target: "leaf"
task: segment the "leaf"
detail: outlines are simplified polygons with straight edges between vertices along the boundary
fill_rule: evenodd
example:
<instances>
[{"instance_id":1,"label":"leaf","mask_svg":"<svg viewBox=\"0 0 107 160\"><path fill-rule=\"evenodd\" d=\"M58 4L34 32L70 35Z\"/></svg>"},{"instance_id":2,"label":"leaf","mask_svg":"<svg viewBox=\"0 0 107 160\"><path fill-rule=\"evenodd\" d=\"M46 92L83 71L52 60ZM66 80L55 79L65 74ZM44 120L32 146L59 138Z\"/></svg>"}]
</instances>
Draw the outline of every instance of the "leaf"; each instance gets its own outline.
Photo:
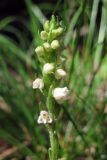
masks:
<instances>
[{"instance_id":1,"label":"leaf","mask_svg":"<svg viewBox=\"0 0 107 160\"><path fill-rule=\"evenodd\" d=\"M31 156L35 154L27 147L26 146L26 145L15 138L8 133L6 132L2 129L0 129L0 138L4 139L6 141L10 144L17 147L20 152L25 155L31 155Z\"/></svg>"},{"instance_id":2,"label":"leaf","mask_svg":"<svg viewBox=\"0 0 107 160\"><path fill-rule=\"evenodd\" d=\"M5 18L1 20L0 21L0 30L4 29L9 23L13 22L16 18L11 16Z\"/></svg>"}]
</instances>

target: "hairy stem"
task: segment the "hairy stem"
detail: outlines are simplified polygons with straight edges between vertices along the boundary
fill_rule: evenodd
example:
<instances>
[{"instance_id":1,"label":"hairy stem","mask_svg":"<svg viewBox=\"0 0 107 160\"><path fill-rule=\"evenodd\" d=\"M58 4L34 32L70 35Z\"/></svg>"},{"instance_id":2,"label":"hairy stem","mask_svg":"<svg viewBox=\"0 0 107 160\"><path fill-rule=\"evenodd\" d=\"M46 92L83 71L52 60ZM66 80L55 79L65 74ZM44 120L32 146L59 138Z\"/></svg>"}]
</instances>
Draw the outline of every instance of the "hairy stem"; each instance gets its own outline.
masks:
<instances>
[{"instance_id":1,"label":"hairy stem","mask_svg":"<svg viewBox=\"0 0 107 160\"><path fill-rule=\"evenodd\" d=\"M52 90L54 85L51 85L48 92L47 103L47 107L49 111L49 112L52 117L54 121L53 125L49 127L50 142L51 148L49 149L50 153L50 157L49 155L50 160L57 160L58 159L59 145L57 133L56 126L56 121L55 123L56 119L56 114L54 101L52 95Z\"/></svg>"},{"instance_id":2,"label":"hairy stem","mask_svg":"<svg viewBox=\"0 0 107 160\"><path fill-rule=\"evenodd\" d=\"M58 158L59 147L58 138L56 130L56 127L55 129L53 128L49 131L50 137L51 151L51 153L50 160L57 160Z\"/></svg>"}]
</instances>

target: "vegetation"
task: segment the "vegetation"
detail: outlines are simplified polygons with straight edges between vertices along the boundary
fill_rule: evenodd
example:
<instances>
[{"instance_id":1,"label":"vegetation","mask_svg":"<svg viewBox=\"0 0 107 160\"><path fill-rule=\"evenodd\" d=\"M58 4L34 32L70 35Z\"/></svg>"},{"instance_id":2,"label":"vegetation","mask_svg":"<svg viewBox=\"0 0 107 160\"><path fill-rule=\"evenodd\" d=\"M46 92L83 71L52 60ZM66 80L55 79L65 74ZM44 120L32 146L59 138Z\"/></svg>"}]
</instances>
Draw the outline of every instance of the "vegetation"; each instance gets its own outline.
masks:
<instances>
[{"instance_id":1,"label":"vegetation","mask_svg":"<svg viewBox=\"0 0 107 160\"><path fill-rule=\"evenodd\" d=\"M107 122L107 87L106 83L107 77L107 33L107 4L106 0L92 0L88 1L84 0L69 0L62 2L58 0L56 4L46 3L40 3L37 5L30 0L25 0L27 17L28 18L11 16L5 18L0 21L0 144L0 159L11 159L20 160L24 159L29 160L45 160L49 159L48 154L48 149L50 145L49 140L48 133L44 125L38 125L37 120L41 109L40 107L41 97L39 91L32 90L32 84L34 80L41 72L41 65L34 50L41 42L39 32L44 29L42 27L44 24L45 20L50 19L52 14L55 14L59 20L62 20L66 29L64 35L63 34L62 50L61 54L66 58L65 67L67 74L65 82L63 82L63 86L67 86L71 92L70 96L68 101L61 105L57 106L59 110L57 128L60 147L60 158L63 157L62 160L106 160L107 158L106 148L107 142L106 128ZM17 27L13 24L17 24L21 27Z\"/></svg>"}]
</instances>

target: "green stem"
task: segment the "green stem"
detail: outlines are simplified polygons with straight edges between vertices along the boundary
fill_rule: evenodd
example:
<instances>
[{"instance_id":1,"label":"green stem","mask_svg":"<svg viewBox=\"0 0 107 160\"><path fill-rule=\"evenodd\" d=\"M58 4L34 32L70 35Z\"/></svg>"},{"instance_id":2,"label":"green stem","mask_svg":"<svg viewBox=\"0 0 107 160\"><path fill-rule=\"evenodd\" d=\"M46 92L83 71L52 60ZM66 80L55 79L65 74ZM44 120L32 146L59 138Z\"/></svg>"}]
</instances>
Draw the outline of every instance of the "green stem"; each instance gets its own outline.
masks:
<instances>
[{"instance_id":1,"label":"green stem","mask_svg":"<svg viewBox=\"0 0 107 160\"><path fill-rule=\"evenodd\" d=\"M50 137L51 151L50 149L51 153L50 152L51 156L50 154L50 160L57 160L58 158L59 147L58 138L56 130L56 127L55 129L53 128L49 131Z\"/></svg>"},{"instance_id":2,"label":"green stem","mask_svg":"<svg viewBox=\"0 0 107 160\"><path fill-rule=\"evenodd\" d=\"M55 85L51 85L48 92L47 102L47 106L49 113L51 116L54 122L53 123L51 126L49 126L50 143L51 147L49 150L49 156L50 160L56 160L58 159L59 145L57 133L56 128L56 114L55 105L52 95L53 86Z\"/></svg>"}]
</instances>

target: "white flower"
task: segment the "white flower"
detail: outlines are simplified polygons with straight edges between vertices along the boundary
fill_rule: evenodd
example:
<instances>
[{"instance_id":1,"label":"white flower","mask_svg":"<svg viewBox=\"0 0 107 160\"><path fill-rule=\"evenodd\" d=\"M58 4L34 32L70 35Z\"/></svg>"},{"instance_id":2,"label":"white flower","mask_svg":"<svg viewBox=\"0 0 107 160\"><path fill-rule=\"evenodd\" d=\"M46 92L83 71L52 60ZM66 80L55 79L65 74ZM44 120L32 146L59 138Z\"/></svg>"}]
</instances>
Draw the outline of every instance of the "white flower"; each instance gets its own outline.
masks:
<instances>
[{"instance_id":1,"label":"white flower","mask_svg":"<svg viewBox=\"0 0 107 160\"><path fill-rule=\"evenodd\" d=\"M47 32L45 31L41 31L40 35L42 40L46 40L47 38Z\"/></svg>"},{"instance_id":2,"label":"white flower","mask_svg":"<svg viewBox=\"0 0 107 160\"><path fill-rule=\"evenodd\" d=\"M39 78L38 78L34 80L33 83L33 89L38 89L36 88L41 89L45 86L44 85L43 80Z\"/></svg>"},{"instance_id":3,"label":"white flower","mask_svg":"<svg viewBox=\"0 0 107 160\"><path fill-rule=\"evenodd\" d=\"M60 79L66 76L66 72L62 69L57 69L56 73L55 74L56 79Z\"/></svg>"},{"instance_id":4,"label":"white flower","mask_svg":"<svg viewBox=\"0 0 107 160\"><path fill-rule=\"evenodd\" d=\"M46 63L43 67L43 74L47 74L52 73L52 72L54 69L54 64L52 63Z\"/></svg>"},{"instance_id":5,"label":"white flower","mask_svg":"<svg viewBox=\"0 0 107 160\"><path fill-rule=\"evenodd\" d=\"M47 111L41 111L37 121L39 124L43 124L52 123L52 119Z\"/></svg>"},{"instance_id":6,"label":"white flower","mask_svg":"<svg viewBox=\"0 0 107 160\"><path fill-rule=\"evenodd\" d=\"M42 46L38 46L35 50L35 52L39 55L43 55L44 54L44 50Z\"/></svg>"},{"instance_id":7,"label":"white flower","mask_svg":"<svg viewBox=\"0 0 107 160\"><path fill-rule=\"evenodd\" d=\"M64 101L68 99L69 93L70 92L67 87L63 87L65 88L56 88L54 89L52 95L53 93L53 96L58 103L60 104L64 102Z\"/></svg>"},{"instance_id":8,"label":"white flower","mask_svg":"<svg viewBox=\"0 0 107 160\"><path fill-rule=\"evenodd\" d=\"M58 49L60 45L58 40L53 40L51 44L51 48L54 49Z\"/></svg>"}]
</instances>

